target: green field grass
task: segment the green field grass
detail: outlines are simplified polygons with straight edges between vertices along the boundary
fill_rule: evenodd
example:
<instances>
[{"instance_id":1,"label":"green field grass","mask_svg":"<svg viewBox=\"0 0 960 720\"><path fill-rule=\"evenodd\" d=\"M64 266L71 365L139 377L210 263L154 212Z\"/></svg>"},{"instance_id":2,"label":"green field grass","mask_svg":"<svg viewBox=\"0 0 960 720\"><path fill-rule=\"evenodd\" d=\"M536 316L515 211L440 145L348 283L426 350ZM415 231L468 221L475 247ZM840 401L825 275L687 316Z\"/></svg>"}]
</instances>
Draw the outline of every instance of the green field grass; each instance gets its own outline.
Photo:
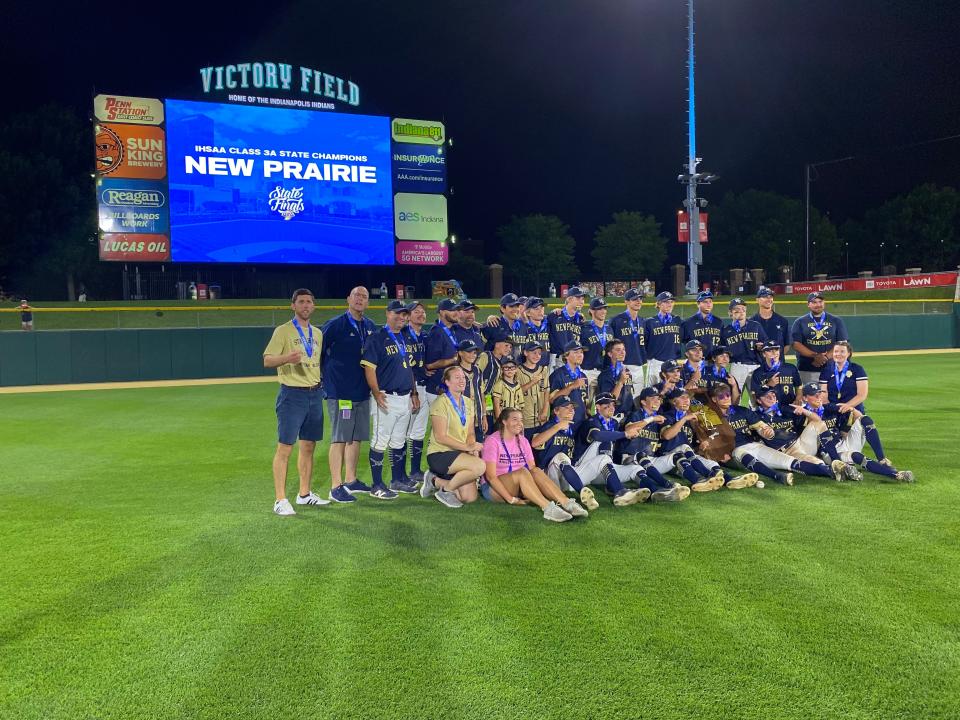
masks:
<instances>
[{"instance_id":1,"label":"green field grass","mask_svg":"<svg viewBox=\"0 0 960 720\"><path fill-rule=\"evenodd\" d=\"M36 303L35 325L37 330L71 329L196 327L257 326L276 326L288 316L289 301L284 299L260 299L256 300L227 300L202 303L191 301L106 301L83 303ZM866 292L830 293L828 310L838 315L952 313L953 287L936 287ZM318 299L314 321L321 323L346 309L343 299ZM783 296L778 299L778 311L789 317L794 317L806 311L805 296ZM0 331L19 329L19 314L14 311L15 303L7 303L0 310ZM499 299L485 298L475 300L481 307L478 317L497 312ZM695 303L688 300L677 302L677 311L685 316L695 312ZM385 302L374 298L371 302L371 315L381 318ZM643 314L654 313L653 302L648 299ZM718 308L724 308L729 298L717 297ZM611 308L621 307L622 302L611 298ZM547 299L549 304L559 307L560 299ZM753 299L748 297L750 312L755 310ZM433 309L437 300L431 300L427 302Z\"/></svg>"},{"instance_id":2,"label":"green field grass","mask_svg":"<svg viewBox=\"0 0 960 720\"><path fill-rule=\"evenodd\" d=\"M606 501L588 520L558 525L544 522L535 509L474 504L456 512L417 497L308 509L289 519L272 515L271 459L274 439L273 384L237 385L0 395L4 426L0 449L0 718L366 718L955 718L960 716L960 475L954 425L959 389L955 354L869 358L872 392L868 404L894 461L917 472L916 485L800 479L796 486L710 493L674 506L642 506L615 510ZM328 490L325 452L319 452L315 487Z\"/></svg>"}]
</instances>

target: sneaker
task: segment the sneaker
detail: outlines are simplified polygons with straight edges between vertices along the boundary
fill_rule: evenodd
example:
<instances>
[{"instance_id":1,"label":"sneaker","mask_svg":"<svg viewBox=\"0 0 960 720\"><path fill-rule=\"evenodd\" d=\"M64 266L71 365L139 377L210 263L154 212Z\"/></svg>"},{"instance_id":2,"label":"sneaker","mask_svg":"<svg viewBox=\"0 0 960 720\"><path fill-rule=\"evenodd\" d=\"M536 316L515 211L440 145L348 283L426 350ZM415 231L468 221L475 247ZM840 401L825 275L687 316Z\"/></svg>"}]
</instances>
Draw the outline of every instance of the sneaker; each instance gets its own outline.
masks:
<instances>
[{"instance_id":1,"label":"sneaker","mask_svg":"<svg viewBox=\"0 0 960 720\"><path fill-rule=\"evenodd\" d=\"M668 489L660 490L652 493L650 497L651 502L677 502L682 500L681 494L678 487L675 486Z\"/></svg>"},{"instance_id":2,"label":"sneaker","mask_svg":"<svg viewBox=\"0 0 960 720\"><path fill-rule=\"evenodd\" d=\"M443 490L438 490L435 494L436 499L442 504L450 508L460 508L463 504L457 496L455 492Z\"/></svg>"},{"instance_id":3,"label":"sneaker","mask_svg":"<svg viewBox=\"0 0 960 720\"><path fill-rule=\"evenodd\" d=\"M381 484L372 486L370 493L371 497L383 500L392 500L397 499L398 494L391 489Z\"/></svg>"},{"instance_id":4,"label":"sneaker","mask_svg":"<svg viewBox=\"0 0 960 720\"><path fill-rule=\"evenodd\" d=\"M861 471L855 465L851 464L845 464L845 474L848 479L855 482L863 481L863 475Z\"/></svg>"},{"instance_id":5,"label":"sneaker","mask_svg":"<svg viewBox=\"0 0 960 720\"><path fill-rule=\"evenodd\" d=\"M596 500L593 492L591 488L584 486L579 493L581 505L590 511L599 509L599 504Z\"/></svg>"},{"instance_id":6,"label":"sneaker","mask_svg":"<svg viewBox=\"0 0 960 720\"><path fill-rule=\"evenodd\" d=\"M642 502L650 497L650 490L643 488L636 490L622 490L614 496L613 503L615 507L623 507Z\"/></svg>"},{"instance_id":7,"label":"sneaker","mask_svg":"<svg viewBox=\"0 0 960 720\"><path fill-rule=\"evenodd\" d=\"M726 484L726 487L730 489L739 489L752 487L756 485L759 480L759 474L751 472L740 475Z\"/></svg>"},{"instance_id":8,"label":"sneaker","mask_svg":"<svg viewBox=\"0 0 960 720\"><path fill-rule=\"evenodd\" d=\"M717 489L717 485L710 479L704 479L699 482L691 485L689 489L693 492L709 492Z\"/></svg>"},{"instance_id":9,"label":"sneaker","mask_svg":"<svg viewBox=\"0 0 960 720\"><path fill-rule=\"evenodd\" d=\"M914 475L912 471L906 470L901 470L896 472L896 480L901 482L910 483L914 483Z\"/></svg>"},{"instance_id":10,"label":"sneaker","mask_svg":"<svg viewBox=\"0 0 960 720\"><path fill-rule=\"evenodd\" d=\"M349 483L345 483L343 486L352 494L370 494L372 490L371 486L367 485L358 479L357 479Z\"/></svg>"},{"instance_id":11,"label":"sneaker","mask_svg":"<svg viewBox=\"0 0 960 720\"><path fill-rule=\"evenodd\" d=\"M329 495L329 499L334 502L341 503L347 503L356 502L356 498L347 490L343 484L331 489Z\"/></svg>"},{"instance_id":12,"label":"sneaker","mask_svg":"<svg viewBox=\"0 0 960 720\"><path fill-rule=\"evenodd\" d=\"M569 499L563 506L563 509L573 517L587 517L590 513L573 499Z\"/></svg>"},{"instance_id":13,"label":"sneaker","mask_svg":"<svg viewBox=\"0 0 960 720\"><path fill-rule=\"evenodd\" d=\"M776 481L788 486L793 486L794 482L793 483L794 477L792 472L781 473L783 472L776 472L775 477Z\"/></svg>"},{"instance_id":14,"label":"sneaker","mask_svg":"<svg viewBox=\"0 0 960 720\"><path fill-rule=\"evenodd\" d=\"M847 464L840 460L833 460L830 464L831 470L836 481L840 482L847 478Z\"/></svg>"},{"instance_id":15,"label":"sneaker","mask_svg":"<svg viewBox=\"0 0 960 720\"><path fill-rule=\"evenodd\" d=\"M544 519L555 522L565 522L570 520L574 517L571 513L567 512L555 502L551 501L543 512Z\"/></svg>"},{"instance_id":16,"label":"sneaker","mask_svg":"<svg viewBox=\"0 0 960 720\"><path fill-rule=\"evenodd\" d=\"M410 475L408 479L409 483L416 486L424 480L424 473L419 472L415 472Z\"/></svg>"},{"instance_id":17,"label":"sneaker","mask_svg":"<svg viewBox=\"0 0 960 720\"><path fill-rule=\"evenodd\" d=\"M273 509L274 513L279 516L289 516L296 515L296 513L289 501L285 498L275 502Z\"/></svg>"},{"instance_id":18,"label":"sneaker","mask_svg":"<svg viewBox=\"0 0 960 720\"><path fill-rule=\"evenodd\" d=\"M426 499L431 497L436 492L436 488L433 482L435 477L434 473L427 469L423 476L423 483L420 489L420 493L421 497Z\"/></svg>"},{"instance_id":19,"label":"sneaker","mask_svg":"<svg viewBox=\"0 0 960 720\"><path fill-rule=\"evenodd\" d=\"M674 488L677 492L679 501L683 501L689 497L691 493L691 489L684 485L678 483L674 483Z\"/></svg>"},{"instance_id":20,"label":"sneaker","mask_svg":"<svg viewBox=\"0 0 960 720\"><path fill-rule=\"evenodd\" d=\"M411 481L403 482L391 482L390 489L396 493L411 494L415 494L418 492L416 484Z\"/></svg>"},{"instance_id":21,"label":"sneaker","mask_svg":"<svg viewBox=\"0 0 960 720\"><path fill-rule=\"evenodd\" d=\"M885 465L889 467L893 467L893 466L892 462L886 457L881 460L877 460L880 464Z\"/></svg>"},{"instance_id":22,"label":"sneaker","mask_svg":"<svg viewBox=\"0 0 960 720\"><path fill-rule=\"evenodd\" d=\"M296 505L312 505L321 506L330 504L330 500L321 498L311 491L305 496L298 495L296 498Z\"/></svg>"}]
</instances>

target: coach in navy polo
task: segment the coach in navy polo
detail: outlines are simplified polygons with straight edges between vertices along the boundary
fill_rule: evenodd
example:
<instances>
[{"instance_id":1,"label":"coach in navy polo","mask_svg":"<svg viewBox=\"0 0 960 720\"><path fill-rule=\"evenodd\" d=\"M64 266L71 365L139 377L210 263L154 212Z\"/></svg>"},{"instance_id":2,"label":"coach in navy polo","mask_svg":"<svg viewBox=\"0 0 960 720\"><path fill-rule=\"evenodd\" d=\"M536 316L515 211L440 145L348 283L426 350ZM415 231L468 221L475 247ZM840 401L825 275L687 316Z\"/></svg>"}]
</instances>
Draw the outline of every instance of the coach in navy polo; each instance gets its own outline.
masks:
<instances>
[{"instance_id":1,"label":"coach in navy polo","mask_svg":"<svg viewBox=\"0 0 960 720\"><path fill-rule=\"evenodd\" d=\"M705 290L696 295L698 310L695 314L683 321L681 328L681 341L685 344L693 340L699 341L703 348L704 353L708 353L714 345L720 344L721 335L724 322L713 314L714 297L711 291Z\"/></svg>"},{"instance_id":2,"label":"coach in navy polo","mask_svg":"<svg viewBox=\"0 0 960 720\"><path fill-rule=\"evenodd\" d=\"M656 295L657 314L645 320L644 324L645 342L648 362L646 384L650 386L658 382L662 363L668 361L675 361L681 357L680 342L680 318L672 314L674 303L674 296L670 293L665 291Z\"/></svg>"},{"instance_id":3,"label":"coach in navy polo","mask_svg":"<svg viewBox=\"0 0 960 720\"><path fill-rule=\"evenodd\" d=\"M363 315L369 304L369 294L366 288L357 286L353 289L347 299L348 307L346 312L328 321L323 328L323 344L322 365L324 392L327 399L327 413L331 423L331 440L328 457L331 475L331 499L340 502L351 502L353 493L370 493L370 486L357 479L357 468L361 442L370 439L370 394L360 362L363 346L367 338L377 330L376 325Z\"/></svg>"},{"instance_id":4,"label":"coach in navy polo","mask_svg":"<svg viewBox=\"0 0 960 720\"><path fill-rule=\"evenodd\" d=\"M807 303L809 312L794 321L791 331L792 344L797 356L797 365L803 384L819 382L821 370L831 359L830 354L835 343L840 340L850 340L842 319L826 312L823 294L818 291L808 294Z\"/></svg>"},{"instance_id":5,"label":"coach in navy polo","mask_svg":"<svg viewBox=\"0 0 960 720\"><path fill-rule=\"evenodd\" d=\"M638 397L644 381L644 366L647 362L644 329L644 321L639 315L642 305L642 292L635 288L630 288L624 295L626 310L612 318L611 325L614 338L623 342L626 353L624 363L633 380L633 391L634 397Z\"/></svg>"},{"instance_id":6,"label":"coach in navy polo","mask_svg":"<svg viewBox=\"0 0 960 720\"><path fill-rule=\"evenodd\" d=\"M455 334L459 316L458 304L449 298L443 298L438 305L438 321L432 328L427 336L425 347L425 358L427 375L426 380L426 390L428 402L431 406L441 392L442 376L445 368L458 363L457 348L459 340Z\"/></svg>"}]
</instances>

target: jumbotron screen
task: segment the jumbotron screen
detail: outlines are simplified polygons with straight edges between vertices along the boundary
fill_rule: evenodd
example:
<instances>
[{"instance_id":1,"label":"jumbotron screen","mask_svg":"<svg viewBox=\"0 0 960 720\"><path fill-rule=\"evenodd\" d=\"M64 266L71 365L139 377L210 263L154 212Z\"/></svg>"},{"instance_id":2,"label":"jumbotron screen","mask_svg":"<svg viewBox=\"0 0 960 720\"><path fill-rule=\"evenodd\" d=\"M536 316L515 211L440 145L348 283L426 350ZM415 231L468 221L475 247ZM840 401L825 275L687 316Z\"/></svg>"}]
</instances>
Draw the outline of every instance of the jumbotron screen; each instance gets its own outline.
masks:
<instances>
[{"instance_id":1,"label":"jumbotron screen","mask_svg":"<svg viewBox=\"0 0 960 720\"><path fill-rule=\"evenodd\" d=\"M287 263L392 265L395 251L390 118L282 108L169 100L165 103L169 199L170 259L176 262Z\"/></svg>"}]
</instances>

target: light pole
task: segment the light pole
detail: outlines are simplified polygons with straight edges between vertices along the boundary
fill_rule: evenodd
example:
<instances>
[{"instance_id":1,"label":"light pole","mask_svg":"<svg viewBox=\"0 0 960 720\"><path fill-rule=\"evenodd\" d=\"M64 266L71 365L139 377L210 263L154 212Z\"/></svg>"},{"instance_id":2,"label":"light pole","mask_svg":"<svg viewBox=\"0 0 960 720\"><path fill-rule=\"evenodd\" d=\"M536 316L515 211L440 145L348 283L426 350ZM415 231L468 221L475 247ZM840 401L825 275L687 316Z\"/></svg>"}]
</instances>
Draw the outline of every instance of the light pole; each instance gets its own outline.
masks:
<instances>
[{"instance_id":1,"label":"light pole","mask_svg":"<svg viewBox=\"0 0 960 720\"><path fill-rule=\"evenodd\" d=\"M810 183L818 178L816 171L817 167L845 162L855 159L853 155L845 157L805 164L804 174L805 190L804 196L805 210L805 279L811 279L811 252L810 229Z\"/></svg>"},{"instance_id":2,"label":"light pole","mask_svg":"<svg viewBox=\"0 0 960 720\"><path fill-rule=\"evenodd\" d=\"M884 249L885 243L881 241L880 246L880 275L883 275L884 261Z\"/></svg>"},{"instance_id":3,"label":"light pole","mask_svg":"<svg viewBox=\"0 0 960 720\"><path fill-rule=\"evenodd\" d=\"M845 255L845 265L846 269L845 273L846 277L850 278L849 261L849 243L846 241L844 241Z\"/></svg>"}]
</instances>

